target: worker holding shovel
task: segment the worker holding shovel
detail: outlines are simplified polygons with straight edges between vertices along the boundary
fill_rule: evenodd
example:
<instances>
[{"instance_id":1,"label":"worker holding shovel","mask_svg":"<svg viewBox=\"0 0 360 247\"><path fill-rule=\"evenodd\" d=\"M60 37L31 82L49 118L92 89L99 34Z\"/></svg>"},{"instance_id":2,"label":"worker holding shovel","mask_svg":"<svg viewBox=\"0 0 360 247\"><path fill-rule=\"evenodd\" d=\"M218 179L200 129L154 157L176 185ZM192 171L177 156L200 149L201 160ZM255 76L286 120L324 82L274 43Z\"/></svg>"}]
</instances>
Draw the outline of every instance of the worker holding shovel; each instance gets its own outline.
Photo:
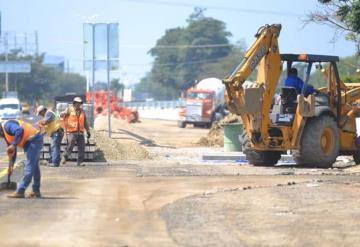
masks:
<instances>
[{"instance_id":1,"label":"worker holding shovel","mask_svg":"<svg viewBox=\"0 0 360 247\"><path fill-rule=\"evenodd\" d=\"M43 137L36 128L29 123L25 122L21 120L7 120L9 121L0 122L0 137L4 138L7 144L7 152L10 160L9 164L14 164L16 160L16 155L17 147L23 148L27 159L25 163L24 172L24 176L22 182L18 186L16 192L8 195L8 198L24 198L26 189L33 179L32 192L27 196L32 197L41 198L40 187L40 183L41 177L39 164L40 152L42 148L43 144ZM13 169L12 165L9 165L9 174L11 174Z\"/></svg>"}]
</instances>

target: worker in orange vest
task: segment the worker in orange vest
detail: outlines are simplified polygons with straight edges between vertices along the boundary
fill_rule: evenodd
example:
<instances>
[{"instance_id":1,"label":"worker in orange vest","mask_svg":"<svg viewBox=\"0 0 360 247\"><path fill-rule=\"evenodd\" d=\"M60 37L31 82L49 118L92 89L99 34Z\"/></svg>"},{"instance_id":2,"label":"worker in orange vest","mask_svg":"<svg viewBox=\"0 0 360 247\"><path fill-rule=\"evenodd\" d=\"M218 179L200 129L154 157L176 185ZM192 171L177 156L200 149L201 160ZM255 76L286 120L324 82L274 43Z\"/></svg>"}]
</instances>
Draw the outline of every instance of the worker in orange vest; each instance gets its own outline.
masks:
<instances>
[{"instance_id":1,"label":"worker in orange vest","mask_svg":"<svg viewBox=\"0 0 360 247\"><path fill-rule=\"evenodd\" d=\"M41 197L40 188L40 183L41 177L39 163L40 154L43 144L43 137L38 130L29 123L19 120L8 120L0 123L0 137L5 139L7 145L7 151L10 163L14 164L16 160L16 155L17 147L23 148L26 154L27 159L25 163L24 172L24 176L22 182L18 186L16 192L8 195L8 198L25 198L25 191L32 180L33 180L32 191L29 195L29 197ZM11 174L13 168L9 165L9 173Z\"/></svg>"},{"instance_id":2,"label":"worker in orange vest","mask_svg":"<svg viewBox=\"0 0 360 247\"><path fill-rule=\"evenodd\" d=\"M75 97L71 106L61 113L60 117L64 119L64 124L65 130L68 136L68 143L64 154L61 163L65 164L69 157L76 143L78 148L78 154L77 165L84 165L83 161L85 154L85 144L84 131L86 130L88 140L91 136L90 131L84 110L82 108L83 103L81 97Z\"/></svg>"}]
</instances>

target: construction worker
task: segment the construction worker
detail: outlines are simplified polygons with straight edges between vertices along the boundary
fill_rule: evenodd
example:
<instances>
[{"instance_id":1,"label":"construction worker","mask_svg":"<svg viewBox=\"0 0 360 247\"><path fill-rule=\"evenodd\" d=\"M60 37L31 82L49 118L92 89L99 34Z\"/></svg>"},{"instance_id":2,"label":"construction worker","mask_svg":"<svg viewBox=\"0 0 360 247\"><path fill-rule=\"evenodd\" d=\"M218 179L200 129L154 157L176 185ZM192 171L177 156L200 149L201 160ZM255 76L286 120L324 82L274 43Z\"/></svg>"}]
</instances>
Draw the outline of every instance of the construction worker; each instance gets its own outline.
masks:
<instances>
[{"instance_id":1,"label":"construction worker","mask_svg":"<svg viewBox=\"0 0 360 247\"><path fill-rule=\"evenodd\" d=\"M8 198L25 198L25 191L33 178L32 193L29 194L29 197L41 197L40 188L40 183L41 177L39 164L40 152L42 148L43 144L43 137L40 133L39 130L30 124L21 120L8 120L0 123L0 137L5 139L7 145L7 152L10 160L11 158L14 165L16 159L17 147L23 148L27 159L25 163L24 170L24 176L22 182L18 186L16 192L8 195ZM12 169L9 167L9 172L11 175Z\"/></svg>"},{"instance_id":2,"label":"construction worker","mask_svg":"<svg viewBox=\"0 0 360 247\"><path fill-rule=\"evenodd\" d=\"M37 116L40 116L44 118L39 122L39 124L40 128L44 128L46 134L51 138L49 154L50 154L49 160L49 164L47 165L54 167L58 167L60 163L61 159L61 145L62 139L64 135L64 131L62 127L61 126L61 122L54 112L49 109L48 109L42 105L41 105L37 107L37 113L36 111Z\"/></svg>"},{"instance_id":3,"label":"construction worker","mask_svg":"<svg viewBox=\"0 0 360 247\"><path fill-rule=\"evenodd\" d=\"M65 164L69 157L76 142L78 149L78 154L77 165L84 165L83 163L85 152L85 144L84 131L86 130L88 140L91 136L86 117L84 110L82 108L83 103L81 97L75 97L71 106L61 113L60 115L64 120L64 124L65 130L67 134L68 140L67 138L68 143L65 152L64 156L62 158L62 164Z\"/></svg>"},{"instance_id":4,"label":"construction worker","mask_svg":"<svg viewBox=\"0 0 360 247\"><path fill-rule=\"evenodd\" d=\"M296 68L292 67L293 68L290 68L288 76L286 80L285 81L285 86L288 87L294 87L296 90L298 94L301 94L304 90L304 96L308 97L307 96L316 92L316 90L310 85L305 85L304 81L300 78L298 76L298 71Z\"/></svg>"}]
</instances>

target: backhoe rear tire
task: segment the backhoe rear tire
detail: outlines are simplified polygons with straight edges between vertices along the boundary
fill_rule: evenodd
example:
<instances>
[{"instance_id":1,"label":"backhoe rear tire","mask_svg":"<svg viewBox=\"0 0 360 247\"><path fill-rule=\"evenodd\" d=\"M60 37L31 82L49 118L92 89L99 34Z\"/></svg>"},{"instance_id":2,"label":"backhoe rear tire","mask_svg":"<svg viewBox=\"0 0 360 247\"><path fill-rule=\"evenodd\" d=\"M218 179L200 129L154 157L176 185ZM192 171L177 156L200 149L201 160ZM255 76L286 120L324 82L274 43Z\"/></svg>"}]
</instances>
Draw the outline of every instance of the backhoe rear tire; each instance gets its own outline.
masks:
<instances>
[{"instance_id":1,"label":"backhoe rear tire","mask_svg":"<svg viewBox=\"0 0 360 247\"><path fill-rule=\"evenodd\" d=\"M297 164L309 167L313 167L328 168L332 166L336 159L339 154L339 131L335 120L333 117L326 115L321 116L317 117L307 120L301 137L299 150L293 151L293 155L294 159Z\"/></svg>"},{"instance_id":2,"label":"backhoe rear tire","mask_svg":"<svg viewBox=\"0 0 360 247\"><path fill-rule=\"evenodd\" d=\"M274 166L278 162L281 157L281 152L275 151L260 151L254 150L251 146L250 141L246 134L247 133L243 133L240 138L240 142L242 143L242 150L250 164L252 164L255 166Z\"/></svg>"}]
</instances>

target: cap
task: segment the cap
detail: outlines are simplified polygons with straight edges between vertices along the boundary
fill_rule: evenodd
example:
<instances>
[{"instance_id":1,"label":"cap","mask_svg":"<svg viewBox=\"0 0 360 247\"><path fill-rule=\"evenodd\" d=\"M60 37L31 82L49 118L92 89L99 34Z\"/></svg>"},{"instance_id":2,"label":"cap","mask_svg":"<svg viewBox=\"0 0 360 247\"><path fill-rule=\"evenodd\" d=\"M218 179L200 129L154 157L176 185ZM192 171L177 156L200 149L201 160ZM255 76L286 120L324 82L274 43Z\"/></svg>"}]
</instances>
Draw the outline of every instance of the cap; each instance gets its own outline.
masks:
<instances>
[{"instance_id":1,"label":"cap","mask_svg":"<svg viewBox=\"0 0 360 247\"><path fill-rule=\"evenodd\" d=\"M75 97L73 100L73 102L82 103L83 103L82 99L79 97Z\"/></svg>"},{"instance_id":2,"label":"cap","mask_svg":"<svg viewBox=\"0 0 360 247\"><path fill-rule=\"evenodd\" d=\"M37 107L36 114L38 116L40 112L44 110L46 108L42 105L41 105Z\"/></svg>"}]
</instances>

